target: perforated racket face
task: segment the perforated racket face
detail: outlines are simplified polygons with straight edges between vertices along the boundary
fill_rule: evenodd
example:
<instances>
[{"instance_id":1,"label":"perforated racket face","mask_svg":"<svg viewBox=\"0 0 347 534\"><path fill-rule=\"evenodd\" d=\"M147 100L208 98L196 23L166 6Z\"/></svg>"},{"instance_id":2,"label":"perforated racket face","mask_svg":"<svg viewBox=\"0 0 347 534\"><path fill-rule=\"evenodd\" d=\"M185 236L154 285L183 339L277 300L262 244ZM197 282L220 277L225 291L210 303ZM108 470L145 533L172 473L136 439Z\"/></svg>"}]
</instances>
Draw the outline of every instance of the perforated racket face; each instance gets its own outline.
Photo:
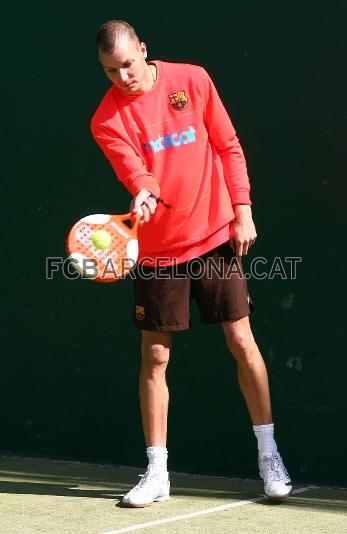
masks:
<instances>
[{"instance_id":1,"label":"perforated racket face","mask_svg":"<svg viewBox=\"0 0 347 534\"><path fill-rule=\"evenodd\" d=\"M121 215L94 214L83 218L74 225L69 233L67 240L67 251L72 262L75 267L81 274L85 278L100 282L107 282L116 281L124 278L135 265L138 255L138 248L137 233L138 219L131 214ZM108 248L104 249L99 249L94 246L92 242L92 235L99 230L105 230L111 235L111 242ZM129 219L134 225L130 228L123 222Z\"/></svg>"}]
</instances>

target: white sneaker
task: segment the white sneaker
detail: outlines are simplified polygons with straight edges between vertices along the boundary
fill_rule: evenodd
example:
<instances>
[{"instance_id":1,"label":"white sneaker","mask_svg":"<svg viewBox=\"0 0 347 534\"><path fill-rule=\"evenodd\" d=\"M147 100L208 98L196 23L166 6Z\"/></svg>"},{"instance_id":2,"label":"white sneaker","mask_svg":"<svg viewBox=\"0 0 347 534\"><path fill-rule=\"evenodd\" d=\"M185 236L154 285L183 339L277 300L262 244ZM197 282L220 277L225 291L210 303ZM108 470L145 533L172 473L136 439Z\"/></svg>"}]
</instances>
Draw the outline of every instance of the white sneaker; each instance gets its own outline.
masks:
<instances>
[{"instance_id":1,"label":"white sneaker","mask_svg":"<svg viewBox=\"0 0 347 534\"><path fill-rule=\"evenodd\" d=\"M265 494L271 499L282 499L288 496L292 490L291 480L279 453L278 452L273 454L266 454L266 453L259 455L259 472L260 476L264 481L264 486Z\"/></svg>"},{"instance_id":2,"label":"white sneaker","mask_svg":"<svg viewBox=\"0 0 347 534\"><path fill-rule=\"evenodd\" d=\"M138 475L141 477L141 481L123 497L123 505L131 507L144 507L149 506L154 502L158 502L167 501L170 497L170 484L168 472L164 473L158 473L148 469L144 475Z\"/></svg>"}]
</instances>

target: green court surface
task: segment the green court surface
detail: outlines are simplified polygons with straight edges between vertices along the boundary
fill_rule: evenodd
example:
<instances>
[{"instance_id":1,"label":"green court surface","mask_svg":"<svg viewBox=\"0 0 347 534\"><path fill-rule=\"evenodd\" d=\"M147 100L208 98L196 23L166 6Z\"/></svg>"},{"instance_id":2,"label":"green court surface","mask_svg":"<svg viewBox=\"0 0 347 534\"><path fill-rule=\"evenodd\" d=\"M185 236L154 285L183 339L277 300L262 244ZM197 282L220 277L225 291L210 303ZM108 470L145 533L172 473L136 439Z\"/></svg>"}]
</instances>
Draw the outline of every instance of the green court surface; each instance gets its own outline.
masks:
<instances>
[{"instance_id":1,"label":"green court surface","mask_svg":"<svg viewBox=\"0 0 347 534\"><path fill-rule=\"evenodd\" d=\"M35 534L39 533L56 534L117 534L128 532L140 532L144 534L205 534L241 533L248 534L290 534L347 533L346 501L347 493L344 489L294 483L295 493L282 503L271 503L265 499L261 481L171 473L172 496L169 501L141 509L124 508L120 504L121 495L127 491L139 480L138 475L144 471L133 468L57 461L35 458L0 457L0 534Z\"/></svg>"}]
</instances>

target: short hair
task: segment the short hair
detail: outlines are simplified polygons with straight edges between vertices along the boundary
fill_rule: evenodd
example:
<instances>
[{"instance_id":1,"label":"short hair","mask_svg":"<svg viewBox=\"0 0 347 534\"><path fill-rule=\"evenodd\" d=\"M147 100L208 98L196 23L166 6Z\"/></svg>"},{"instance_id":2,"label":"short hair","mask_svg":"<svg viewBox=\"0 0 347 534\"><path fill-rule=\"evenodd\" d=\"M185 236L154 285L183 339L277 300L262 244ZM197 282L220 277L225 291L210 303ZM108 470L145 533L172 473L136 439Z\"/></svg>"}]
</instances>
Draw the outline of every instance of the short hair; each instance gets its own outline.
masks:
<instances>
[{"instance_id":1,"label":"short hair","mask_svg":"<svg viewBox=\"0 0 347 534\"><path fill-rule=\"evenodd\" d=\"M133 27L126 22L121 20L111 20L104 23L99 29L97 33L97 53L101 52L107 54L112 54L113 51L120 39L125 36L129 39L133 40L139 44L140 41Z\"/></svg>"}]
</instances>

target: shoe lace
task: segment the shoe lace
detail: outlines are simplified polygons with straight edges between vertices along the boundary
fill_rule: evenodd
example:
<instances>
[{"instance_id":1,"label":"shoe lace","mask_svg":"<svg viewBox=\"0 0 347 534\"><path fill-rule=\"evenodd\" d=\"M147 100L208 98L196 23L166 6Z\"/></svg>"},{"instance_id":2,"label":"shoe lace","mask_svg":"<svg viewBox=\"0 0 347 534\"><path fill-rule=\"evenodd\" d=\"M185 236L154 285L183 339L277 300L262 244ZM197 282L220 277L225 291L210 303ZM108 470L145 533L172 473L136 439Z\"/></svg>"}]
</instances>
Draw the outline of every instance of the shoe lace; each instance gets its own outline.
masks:
<instances>
[{"instance_id":1,"label":"shoe lace","mask_svg":"<svg viewBox=\"0 0 347 534\"><path fill-rule=\"evenodd\" d=\"M269 463L268 470L268 474L269 480L276 481L282 481L289 482L290 480L289 474L279 456L275 454L273 454Z\"/></svg>"},{"instance_id":2,"label":"shoe lace","mask_svg":"<svg viewBox=\"0 0 347 534\"><path fill-rule=\"evenodd\" d=\"M140 482L136 485L134 489L139 489L143 487L147 482L154 479L154 480L159 478L157 473L154 472L150 470L147 470L146 473L138 475L141 479Z\"/></svg>"}]
</instances>

